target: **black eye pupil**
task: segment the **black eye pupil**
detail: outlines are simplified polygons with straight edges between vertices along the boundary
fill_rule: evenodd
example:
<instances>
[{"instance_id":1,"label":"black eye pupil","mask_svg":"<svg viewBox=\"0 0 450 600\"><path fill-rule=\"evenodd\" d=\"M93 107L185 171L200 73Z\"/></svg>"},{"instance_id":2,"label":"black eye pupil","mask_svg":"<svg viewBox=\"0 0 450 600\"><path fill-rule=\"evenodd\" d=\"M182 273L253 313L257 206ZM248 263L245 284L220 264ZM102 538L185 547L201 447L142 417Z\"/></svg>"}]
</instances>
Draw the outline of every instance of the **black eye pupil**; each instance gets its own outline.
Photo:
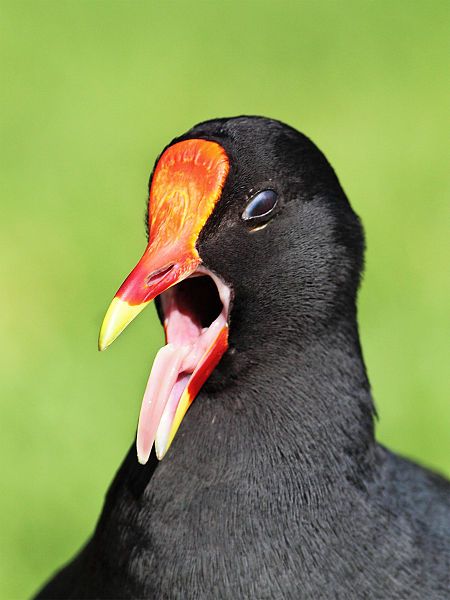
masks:
<instances>
[{"instance_id":1,"label":"black eye pupil","mask_svg":"<svg viewBox=\"0 0 450 600\"><path fill-rule=\"evenodd\" d=\"M254 218L263 216L271 212L276 205L277 201L277 193L272 190L265 190L258 193L251 199L241 217L245 220L249 220Z\"/></svg>"}]
</instances>

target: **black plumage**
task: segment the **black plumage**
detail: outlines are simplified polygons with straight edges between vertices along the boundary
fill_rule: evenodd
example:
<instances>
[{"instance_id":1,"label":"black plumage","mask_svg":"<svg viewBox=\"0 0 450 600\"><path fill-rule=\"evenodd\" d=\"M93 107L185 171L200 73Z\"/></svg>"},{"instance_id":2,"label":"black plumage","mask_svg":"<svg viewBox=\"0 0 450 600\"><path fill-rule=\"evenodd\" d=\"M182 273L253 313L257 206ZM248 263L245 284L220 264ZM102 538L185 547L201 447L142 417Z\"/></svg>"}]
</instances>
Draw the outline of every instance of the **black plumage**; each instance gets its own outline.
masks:
<instances>
[{"instance_id":1,"label":"black plumage","mask_svg":"<svg viewBox=\"0 0 450 600\"><path fill-rule=\"evenodd\" d=\"M153 453L146 467L138 464L132 447L109 490L97 528L84 549L40 591L37 598L106 598L211 599L215 598L298 599L442 599L450 597L450 485L445 479L389 452L374 441L374 408L358 335L356 297L363 265L364 243L363 229L329 163L309 139L284 124L255 116L206 121L172 142L198 137L220 143L230 158L230 171L221 198L201 234L197 247L204 264L233 288L229 348L187 414L167 456L159 463ZM278 192L277 213L266 227L252 233L240 217L251 194L266 187Z\"/></svg>"}]
</instances>

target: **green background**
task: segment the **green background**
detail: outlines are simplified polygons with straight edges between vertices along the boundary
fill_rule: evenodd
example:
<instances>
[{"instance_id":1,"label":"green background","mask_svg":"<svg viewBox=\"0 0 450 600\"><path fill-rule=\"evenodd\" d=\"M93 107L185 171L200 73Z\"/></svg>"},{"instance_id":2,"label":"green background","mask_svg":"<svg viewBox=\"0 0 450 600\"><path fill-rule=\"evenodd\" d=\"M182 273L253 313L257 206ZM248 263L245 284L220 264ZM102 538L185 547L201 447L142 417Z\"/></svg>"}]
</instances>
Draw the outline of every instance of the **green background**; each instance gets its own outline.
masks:
<instances>
[{"instance_id":1,"label":"green background","mask_svg":"<svg viewBox=\"0 0 450 600\"><path fill-rule=\"evenodd\" d=\"M163 339L152 308L146 311L104 355L96 352L97 335L101 319L116 289L140 255L145 243L143 218L149 172L159 151L168 141L197 122L217 115L260 114L282 119L309 135L329 157L366 229L368 245L366 274L360 299L360 321L363 346L379 414L378 437L390 447L443 472L450 473L449 405L446 384L449 282L446 273L448 199L445 66L448 55L448 3L435 1L247 2L170 2L58 2L0 2L1 92L0 332L1 437L0 554L0 598L29 596L54 568L71 556L92 530L108 485L133 438L140 402L152 359Z\"/></svg>"}]
</instances>

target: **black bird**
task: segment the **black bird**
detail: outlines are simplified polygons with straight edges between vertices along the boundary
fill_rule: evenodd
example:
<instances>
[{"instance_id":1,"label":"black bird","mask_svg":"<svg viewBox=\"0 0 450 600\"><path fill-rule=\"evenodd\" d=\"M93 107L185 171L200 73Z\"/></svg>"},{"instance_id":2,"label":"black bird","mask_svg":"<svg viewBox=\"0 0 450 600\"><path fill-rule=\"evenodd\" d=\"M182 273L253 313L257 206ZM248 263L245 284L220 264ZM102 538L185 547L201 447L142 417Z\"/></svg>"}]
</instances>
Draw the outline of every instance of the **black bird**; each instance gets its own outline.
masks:
<instances>
[{"instance_id":1,"label":"black bird","mask_svg":"<svg viewBox=\"0 0 450 600\"><path fill-rule=\"evenodd\" d=\"M277 121L255 116L205 121L170 143L159 158L150 181L149 246L133 272L121 287L108 312L99 338L103 350L154 296L168 342L156 358L144 398L138 429L138 459L131 448L110 488L95 533L82 551L39 592L37 598L271 599L449 599L450 575L450 485L444 478L393 454L374 440L374 408L358 335L356 298L363 265L364 241L363 228L326 158L307 137Z\"/></svg>"}]
</instances>

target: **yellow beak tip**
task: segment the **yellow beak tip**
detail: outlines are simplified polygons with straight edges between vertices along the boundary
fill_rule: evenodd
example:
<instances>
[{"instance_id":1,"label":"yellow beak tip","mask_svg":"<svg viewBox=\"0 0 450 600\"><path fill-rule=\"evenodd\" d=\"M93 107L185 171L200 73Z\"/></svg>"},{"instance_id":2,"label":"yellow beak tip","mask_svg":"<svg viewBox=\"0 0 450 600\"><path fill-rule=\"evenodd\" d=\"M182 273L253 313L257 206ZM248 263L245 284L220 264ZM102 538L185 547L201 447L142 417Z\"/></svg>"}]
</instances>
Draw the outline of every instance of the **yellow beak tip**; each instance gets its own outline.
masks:
<instances>
[{"instance_id":1,"label":"yellow beak tip","mask_svg":"<svg viewBox=\"0 0 450 600\"><path fill-rule=\"evenodd\" d=\"M145 307L149 302L145 302L138 305L131 305L115 296L106 314L102 325L100 331L98 342L98 347L99 351L104 351L118 336L125 328Z\"/></svg>"},{"instance_id":2,"label":"yellow beak tip","mask_svg":"<svg viewBox=\"0 0 450 600\"><path fill-rule=\"evenodd\" d=\"M102 352L108 348L115 339L120 332L117 332L116 328L110 328L110 319L108 313L107 313L101 327L98 340L98 351Z\"/></svg>"}]
</instances>

